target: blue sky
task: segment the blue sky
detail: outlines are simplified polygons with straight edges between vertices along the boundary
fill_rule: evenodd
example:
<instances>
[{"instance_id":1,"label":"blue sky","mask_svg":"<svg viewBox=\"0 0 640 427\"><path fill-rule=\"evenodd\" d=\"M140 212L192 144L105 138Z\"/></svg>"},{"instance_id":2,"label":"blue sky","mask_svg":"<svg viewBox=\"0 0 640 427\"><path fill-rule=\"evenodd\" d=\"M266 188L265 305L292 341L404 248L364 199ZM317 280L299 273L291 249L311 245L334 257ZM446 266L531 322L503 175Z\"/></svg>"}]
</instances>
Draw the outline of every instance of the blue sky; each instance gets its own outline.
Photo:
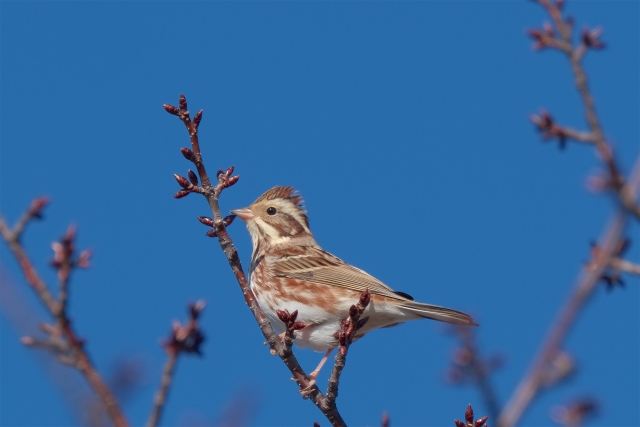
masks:
<instances>
[{"instance_id":1,"label":"blue sky","mask_svg":"<svg viewBox=\"0 0 640 427\"><path fill-rule=\"evenodd\" d=\"M485 354L502 353L507 363L494 377L499 400L505 403L532 359L589 254L589 241L597 238L614 209L610 199L586 191L585 179L602 168L592 148L571 144L564 152L541 142L527 116L545 106L559 122L581 129L586 125L567 62L556 52L534 52L525 31L548 19L532 1L481 2L1 2L1 211L12 222L37 195L53 198L44 222L31 225L23 241L47 282L54 284L49 245L73 222L79 226L79 245L94 250L93 268L74 275L70 305L73 320L99 370L108 379L119 361L134 360L143 384L122 403L132 425L145 423L165 358L158 342L168 334L172 318L184 320L186 303L202 298L208 303L202 318L205 333L204 358L181 358L162 425L209 425L221 422L229 405L240 405L251 426L329 424L312 404L301 400L283 364L269 354L216 241L206 238L195 216L208 214L204 199L193 196L176 201L173 173L185 173L189 166L178 151L189 142L183 125L160 107L186 93L191 110L205 109L200 138L209 170L235 165L241 181L221 198L223 210L244 207L272 185L295 185L305 199L313 232L323 247L418 300L468 311L479 321L478 336ZM423 321L374 332L351 348L337 403L349 425L376 425L387 410L394 426L428 425L451 426L471 402L479 416L486 412L476 389L448 385L443 379L456 343L438 323ZM527 426L550 425L549 409L583 395L601 399L600 415L591 426L638 426L640 332L638 279L627 278L627 287L608 294L602 286L581 316L564 349L577 358L579 373L574 379L540 396L521 422ZM77 397L81 380L43 355L21 347L19 338L47 319L5 248L1 247L2 291L0 390L0 424L8 426L58 426L78 424L58 384L63 383ZM579 27L602 25L608 49L588 55L585 62L602 123L626 172L638 154L640 70L639 2L569 1L567 7ZM250 255L250 239L241 222L229 229L246 266ZM306 350L297 352L302 365L310 371L322 355ZM635 241L627 256L638 261L640 242ZM326 386L327 369L318 382Z\"/></svg>"}]
</instances>

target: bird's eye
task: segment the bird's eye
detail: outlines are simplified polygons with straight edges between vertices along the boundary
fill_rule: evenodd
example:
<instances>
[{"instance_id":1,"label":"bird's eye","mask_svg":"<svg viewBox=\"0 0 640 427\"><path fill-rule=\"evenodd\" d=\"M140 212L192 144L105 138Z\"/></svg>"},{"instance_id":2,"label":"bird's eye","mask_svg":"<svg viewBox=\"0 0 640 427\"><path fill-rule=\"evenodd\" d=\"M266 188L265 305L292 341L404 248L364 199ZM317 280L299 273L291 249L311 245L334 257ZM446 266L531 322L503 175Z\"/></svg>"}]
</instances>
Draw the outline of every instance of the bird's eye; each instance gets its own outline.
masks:
<instances>
[{"instance_id":1,"label":"bird's eye","mask_svg":"<svg viewBox=\"0 0 640 427\"><path fill-rule=\"evenodd\" d=\"M267 210L268 215L275 215L277 211L276 210L274 207L269 207Z\"/></svg>"}]
</instances>

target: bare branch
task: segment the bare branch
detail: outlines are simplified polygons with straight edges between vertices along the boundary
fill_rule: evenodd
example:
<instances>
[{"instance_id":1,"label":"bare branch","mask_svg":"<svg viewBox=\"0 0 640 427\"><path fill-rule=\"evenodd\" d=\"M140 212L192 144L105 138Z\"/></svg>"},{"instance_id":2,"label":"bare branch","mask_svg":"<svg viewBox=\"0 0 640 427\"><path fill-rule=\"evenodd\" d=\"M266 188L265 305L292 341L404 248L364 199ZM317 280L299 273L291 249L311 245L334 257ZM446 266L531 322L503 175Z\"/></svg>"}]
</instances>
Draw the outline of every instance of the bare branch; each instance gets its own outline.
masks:
<instances>
[{"instance_id":1,"label":"bare branch","mask_svg":"<svg viewBox=\"0 0 640 427\"><path fill-rule=\"evenodd\" d=\"M602 33L601 29L597 28L593 30L584 29L581 38L581 43L577 46L573 45L571 38L573 24L573 20L563 18L561 10L564 2L548 0L538 0L552 18L553 26L546 24L544 30L532 30L528 33L536 40L536 48L554 47L566 54L570 63L575 79L575 84L582 99L585 111L586 120L590 129L589 133L575 131L571 129L557 126L548 115L535 116L531 118L543 132L543 137L557 137L562 147L567 139L582 142L593 143L607 168L609 177L609 187L616 192L621 203L631 214L640 220L640 206L636 203L637 193L628 188L613 155L613 149L606 139L595 108L595 102L589 89L587 76L581 61L587 49L604 49L604 44L599 38Z\"/></svg>"},{"instance_id":2,"label":"bare branch","mask_svg":"<svg viewBox=\"0 0 640 427\"><path fill-rule=\"evenodd\" d=\"M290 371L301 390L308 390L305 394L323 413L333 426L345 426L346 424L334 405L327 405L327 399L316 385L312 383L291 351L286 351L285 345L274 331L268 320L260 308L246 278L236 249L232 240L226 230L227 223L221 214L218 201L223 190L233 185L238 181L239 177L232 175L234 168L230 167L226 171L218 170L217 175L217 182L214 187L206 171L202 158L198 136L198 129L202 113L198 113L192 122L190 118L185 97L181 94L179 108L168 104L164 105L165 110L171 114L178 116L185 125L189 133L191 142L191 149L185 148L181 149L183 156L194 164L202 184L199 193L205 196L213 215L213 227L221 248L225 254L242 292L246 303L253 315L270 347L272 354L278 355Z\"/></svg>"},{"instance_id":3,"label":"bare branch","mask_svg":"<svg viewBox=\"0 0 640 427\"><path fill-rule=\"evenodd\" d=\"M605 262L601 262L593 269L585 269L581 272L574 290L568 301L561 310L559 316L532 367L527 375L520 383L500 416L497 424L502 427L510 427L515 425L538 392L542 386L546 385L548 367L557 357L565 339L575 322L578 315L592 294L604 271L612 254L619 245L626 222L626 214L620 211L610 223L602 239L601 246Z\"/></svg>"},{"instance_id":4,"label":"bare branch","mask_svg":"<svg viewBox=\"0 0 640 427\"><path fill-rule=\"evenodd\" d=\"M600 49L605 45L599 40L600 30L582 32L582 44L576 48L571 41L573 21L562 17L561 9L563 4L562 0L538 0L552 18L555 28L551 28L544 36L533 35L537 39L552 37L562 45L562 51L567 55L575 77L575 83L584 104L586 118L594 144L608 171L608 176L605 187L615 190L624 209L617 212L605 230L600 244L594 247L593 259L580 273L573 291L567 302L561 309L560 313L530 370L521 381L499 418L498 425L502 427L511 427L515 425L540 390L549 384L549 372L563 354L561 348L578 315L588 301L600 280L605 280L610 288L620 282L618 274L610 275L607 271L617 260L624 247L623 233L629 213L640 219L640 210L636 203L636 195L640 186L640 159L638 159L628 182L624 179L614 159L612 148L605 139L603 131L595 110L595 103L588 87L586 74L580 62L587 49ZM546 119L539 116L539 126L542 131L557 137L562 137L561 129L554 124L549 115ZM561 35L559 39L555 36L556 31Z\"/></svg>"},{"instance_id":5,"label":"bare branch","mask_svg":"<svg viewBox=\"0 0 640 427\"><path fill-rule=\"evenodd\" d=\"M618 258L613 258L610 260L610 264L614 269L626 272L627 273L640 276L640 264L636 264L626 260Z\"/></svg>"},{"instance_id":6,"label":"bare branch","mask_svg":"<svg viewBox=\"0 0 640 427\"><path fill-rule=\"evenodd\" d=\"M453 331L459 339L461 346L456 352L453 358L453 366L448 375L449 379L453 382L462 382L465 380L469 380L478 387L490 417L493 419L497 419L500 412L500 405L497 398L496 393L491 381L491 373L502 365L502 358L498 357L491 357L485 360L481 355L476 340L473 328L462 326L451 326Z\"/></svg>"},{"instance_id":7,"label":"bare branch","mask_svg":"<svg viewBox=\"0 0 640 427\"><path fill-rule=\"evenodd\" d=\"M115 427L126 427L128 424L122 413L114 396L97 372L91 362L84 348L84 341L78 337L73 329L66 310L68 295L68 284L71 271L76 268L88 266L89 252L83 251L78 258L74 256L75 250L74 244L75 228L71 226L60 242L53 243L54 255L52 265L57 269L60 289L58 300L56 301L46 285L38 275L20 243L19 239L28 222L32 219L40 217L42 208L46 205L46 199L36 199L11 231L4 220L0 216L0 232L19 263L26 279L56 322L55 326L45 325L43 329L49 334L49 338L45 340L38 340L28 337L21 339L25 345L42 347L52 352L59 361L75 368L81 373L97 395L107 411Z\"/></svg>"},{"instance_id":8,"label":"bare branch","mask_svg":"<svg viewBox=\"0 0 640 427\"><path fill-rule=\"evenodd\" d=\"M181 353L194 353L200 355L200 346L204 340L204 336L199 328L198 321L199 316L205 305L201 300L196 303L188 305L189 319L188 323L184 327L177 322L174 322L169 340L164 343L164 347L168 357L163 370L160 386L154 398L154 404L151 414L147 423L147 427L153 427L157 426L160 420L168 395L178 358Z\"/></svg>"},{"instance_id":9,"label":"bare branch","mask_svg":"<svg viewBox=\"0 0 640 427\"><path fill-rule=\"evenodd\" d=\"M567 427L576 427L584 425L587 420L597 414L600 404L595 400L588 397L583 397L572 402L567 405L553 408L551 414L551 418L557 423Z\"/></svg>"},{"instance_id":10,"label":"bare branch","mask_svg":"<svg viewBox=\"0 0 640 427\"><path fill-rule=\"evenodd\" d=\"M338 388L340 376L346 362L346 358L349 348L359 329L365 325L369 318L360 318L370 301L371 297L370 291L366 290L362 292L357 304L350 307L349 313L349 317L342 322L341 330L335 334L340 344L335 360L334 367L330 376L326 396L328 405L335 407L335 400L338 395Z\"/></svg>"}]
</instances>

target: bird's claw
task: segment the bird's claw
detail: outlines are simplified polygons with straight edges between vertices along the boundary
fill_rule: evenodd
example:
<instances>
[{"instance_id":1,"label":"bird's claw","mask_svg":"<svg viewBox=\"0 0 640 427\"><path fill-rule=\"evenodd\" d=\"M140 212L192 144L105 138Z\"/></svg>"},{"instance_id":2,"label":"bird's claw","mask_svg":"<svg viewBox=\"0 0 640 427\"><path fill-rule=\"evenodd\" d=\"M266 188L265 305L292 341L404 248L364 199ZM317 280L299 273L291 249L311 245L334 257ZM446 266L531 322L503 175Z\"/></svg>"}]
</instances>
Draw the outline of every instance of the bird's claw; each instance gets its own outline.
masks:
<instances>
[{"instance_id":1,"label":"bird's claw","mask_svg":"<svg viewBox=\"0 0 640 427\"><path fill-rule=\"evenodd\" d=\"M307 377L308 385L305 387L300 389L299 393L303 396L303 399L308 399L316 384L316 378L318 374L317 372L313 372L308 376Z\"/></svg>"}]
</instances>

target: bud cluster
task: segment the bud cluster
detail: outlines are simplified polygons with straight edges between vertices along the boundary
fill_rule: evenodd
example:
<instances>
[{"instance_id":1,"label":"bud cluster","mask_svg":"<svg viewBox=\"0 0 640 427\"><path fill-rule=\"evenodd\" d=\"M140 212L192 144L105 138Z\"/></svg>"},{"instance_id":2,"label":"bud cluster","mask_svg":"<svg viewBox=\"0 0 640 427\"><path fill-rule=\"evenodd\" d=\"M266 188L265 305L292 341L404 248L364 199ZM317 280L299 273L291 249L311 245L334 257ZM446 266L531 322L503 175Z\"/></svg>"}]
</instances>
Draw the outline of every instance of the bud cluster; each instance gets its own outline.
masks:
<instances>
[{"instance_id":1,"label":"bud cluster","mask_svg":"<svg viewBox=\"0 0 640 427\"><path fill-rule=\"evenodd\" d=\"M189 318L187 323L184 327L177 321L173 321L172 329L168 340L163 343L165 350L169 353L175 355L181 352L190 353L201 355L200 347L205 338L199 326L198 321L199 316L205 305L204 301L200 300L194 304L189 304L188 308Z\"/></svg>"}]
</instances>

